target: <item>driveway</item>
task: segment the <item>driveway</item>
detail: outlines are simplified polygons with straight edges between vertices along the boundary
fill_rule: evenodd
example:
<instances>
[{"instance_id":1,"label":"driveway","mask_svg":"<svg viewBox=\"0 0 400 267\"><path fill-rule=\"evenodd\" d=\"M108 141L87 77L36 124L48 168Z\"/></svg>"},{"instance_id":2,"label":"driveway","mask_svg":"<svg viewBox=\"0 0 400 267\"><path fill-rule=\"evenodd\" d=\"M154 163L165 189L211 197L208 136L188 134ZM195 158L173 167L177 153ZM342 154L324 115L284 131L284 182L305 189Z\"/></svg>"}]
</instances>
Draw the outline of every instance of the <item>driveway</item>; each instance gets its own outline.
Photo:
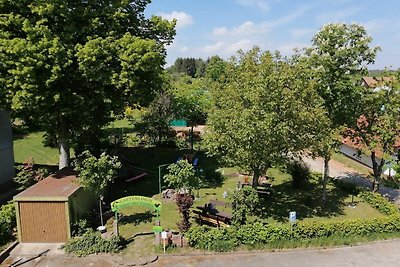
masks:
<instances>
[{"instance_id":1,"label":"driveway","mask_svg":"<svg viewBox=\"0 0 400 267\"><path fill-rule=\"evenodd\" d=\"M370 188L372 187L372 182L363 175L354 170L339 162L334 160L330 160L329 165L329 173L330 177L332 177L344 180L348 182L356 184L363 187ZM400 190L380 185L379 192L384 196L385 196L396 204L400 206ZM314 171L323 173L323 167L324 163L322 158L313 159L309 157L304 157L303 159L310 167Z\"/></svg>"}]
</instances>

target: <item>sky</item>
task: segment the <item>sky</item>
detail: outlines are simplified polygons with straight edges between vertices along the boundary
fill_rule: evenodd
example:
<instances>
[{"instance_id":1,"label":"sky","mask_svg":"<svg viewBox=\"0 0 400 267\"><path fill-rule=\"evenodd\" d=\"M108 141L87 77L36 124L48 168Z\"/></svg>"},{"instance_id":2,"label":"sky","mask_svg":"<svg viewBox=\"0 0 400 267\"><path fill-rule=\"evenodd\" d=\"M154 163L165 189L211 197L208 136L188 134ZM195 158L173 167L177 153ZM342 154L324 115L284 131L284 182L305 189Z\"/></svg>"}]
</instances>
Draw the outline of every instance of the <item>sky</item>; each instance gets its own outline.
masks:
<instances>
[{"instance_id":1,"label":"sky","mask_svg":"<svg viewBox=\"0 0 400 267\"><path fill-rule=\"evenodd\" d=\"M364 26L373 39L372 46L380 46L382 51L378 53L375 64L368 69L382 69L386 67L393 69L400 69L400 1L396 0L154 0L148 6L145 12L146 16L157 15L170 20L177 18L176 35L173 44L168 47L167 65L172 65L177 57L192 57L206 59L211 56L218 55L227 59L241 49L245 51L257 46L264 50L274 51L278 50L285 55L291 55L294 48L302 48L310 45L312 38L324 24L335 22L356 23Z\"/></svg>"}]
</instances>

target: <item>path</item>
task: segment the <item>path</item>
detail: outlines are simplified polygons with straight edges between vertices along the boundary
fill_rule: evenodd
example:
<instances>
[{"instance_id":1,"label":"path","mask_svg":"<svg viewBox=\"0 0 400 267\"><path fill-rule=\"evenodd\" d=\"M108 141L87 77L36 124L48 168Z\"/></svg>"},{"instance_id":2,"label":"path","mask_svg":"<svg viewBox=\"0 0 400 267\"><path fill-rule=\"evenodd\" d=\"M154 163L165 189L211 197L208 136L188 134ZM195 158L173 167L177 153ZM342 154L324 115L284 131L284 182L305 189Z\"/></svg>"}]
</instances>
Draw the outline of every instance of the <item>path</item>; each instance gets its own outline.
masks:
<instances>
[{"instance_id":1,"label":"path","mask_svg":"<svg viewBox=\"0 0 400 267\"><path fill-rule=\"evenodd\" d=\"M330 176L344 180L348 182L353 183L366 188L371 188L372 182L363 176L365 175L360 174L356 171L339 162L334 160L330 160L329 165L329 172ZM396 204L400 206L400 190L380 185L379 192L383 195L387 197ZM323 158L318 158L314 159L307 157L302 158L306 163L310 165L311 170L323 173Z\"/></svg>"}]
</instances>

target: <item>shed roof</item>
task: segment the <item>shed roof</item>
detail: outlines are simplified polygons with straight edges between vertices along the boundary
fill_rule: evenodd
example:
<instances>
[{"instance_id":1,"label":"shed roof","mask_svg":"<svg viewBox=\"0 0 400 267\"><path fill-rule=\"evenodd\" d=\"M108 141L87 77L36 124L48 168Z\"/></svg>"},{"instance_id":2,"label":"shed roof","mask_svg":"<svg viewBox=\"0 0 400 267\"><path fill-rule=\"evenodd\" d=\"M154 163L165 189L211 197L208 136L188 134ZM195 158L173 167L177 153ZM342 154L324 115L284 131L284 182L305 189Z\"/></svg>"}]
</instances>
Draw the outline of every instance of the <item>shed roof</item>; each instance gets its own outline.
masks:
<instances>
[{"instance_id":1,"label":"shed roof","mask_svg":"<svg viewBox=\"0 0 400 267\"><path fill-rule=\"evenodd\" d=\"M67 201L69 197L75 193L80 187L75 181L77 180L77 172L70 168L64 168L55 174L48 177L32 186L12 198L16 201Z\"/></svg>"}]
</instances>

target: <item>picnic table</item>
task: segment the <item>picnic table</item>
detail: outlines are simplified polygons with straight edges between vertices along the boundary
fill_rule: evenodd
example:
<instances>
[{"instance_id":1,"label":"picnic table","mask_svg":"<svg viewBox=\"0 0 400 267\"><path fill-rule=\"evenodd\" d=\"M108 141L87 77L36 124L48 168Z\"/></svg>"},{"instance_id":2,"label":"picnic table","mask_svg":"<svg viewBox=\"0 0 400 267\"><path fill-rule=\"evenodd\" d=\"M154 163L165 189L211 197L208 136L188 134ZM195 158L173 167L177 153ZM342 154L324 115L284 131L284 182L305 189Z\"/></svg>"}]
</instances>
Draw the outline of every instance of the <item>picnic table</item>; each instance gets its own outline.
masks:
<instances>
[{"instance_id":1,"label":"picnic table","mask_svg":"<svg viewBox=\"0 0 400 267\"><path fill-rule=\"evenodd\" d=\"M198 221L199 220L201 224L205 223L220 227L220 226L224 227L228 227L231 223L232 217L229 213L215 209L215 205L211 203L209 203L203 206L196 206L197 210L193 210L193 214L194 212L197 216Z\"/></svg>"}]
</instances>

